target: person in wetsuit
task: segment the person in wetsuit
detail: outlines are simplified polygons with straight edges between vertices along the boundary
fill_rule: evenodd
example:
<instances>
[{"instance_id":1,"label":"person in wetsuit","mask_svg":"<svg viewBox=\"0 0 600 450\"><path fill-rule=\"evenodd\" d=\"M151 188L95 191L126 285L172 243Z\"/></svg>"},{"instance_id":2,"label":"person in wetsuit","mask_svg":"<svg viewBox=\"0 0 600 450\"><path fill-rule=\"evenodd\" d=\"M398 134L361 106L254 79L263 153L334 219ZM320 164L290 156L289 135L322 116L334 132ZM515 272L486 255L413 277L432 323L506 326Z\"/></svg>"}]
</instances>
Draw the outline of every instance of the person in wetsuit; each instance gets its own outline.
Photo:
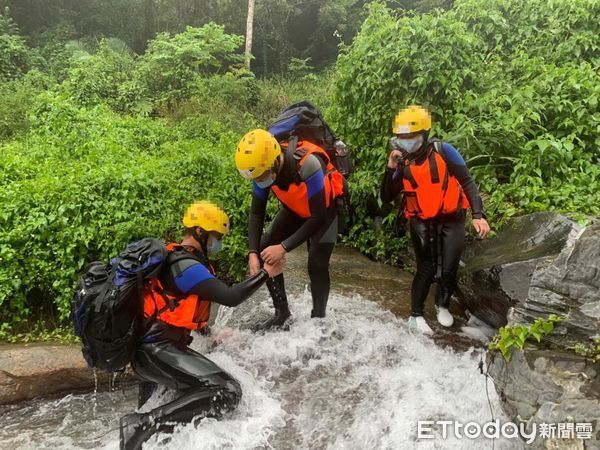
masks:
<instances>
[{"instance_id":1,"label":"person in wetsuit","mask_svg":"<svg viewBox=\"0 0 600 450\"><path fill-rule=\"evenodd\" d=\"M235 156L236 166L243 177L253 181L253 190L248 232L250 275L257 273L263 263L274 264L288 252L307 242L308 248L308 271L311 282L311 290L313 305L311 317L325 317L330 287L329 262L337 239L338 217L335 199L343 194L343 177L334 167L327 153L320 147L308 141L298 141L293 138L282 145L267 131L258 129L246 134L238 145ZM267 282L275 310L274 316L258 325L257 330L283 325L290 315L282 274ZM267 232L263 234L266 206L271 191L283 206L276 215Z\"/></svg>"},{"instance_id":2,"label":"person in wetsuit","mask_svg":"<svg viewBox=\"0 0 600 450\"><path fill-rule=\"evenodd\" d=\"M120 439L120 449L140 449L143 443L154 433L171 431L174 423L190 423L194 417L219 417L235 408L241 399L241 387L233 377L207 358L188 347L191 342L191 330L206 334L211 302L215 302L225 306L235 307L250 297L267 279L279 275L283 269L284 260L280 259L273 264L265 263L263 267L246 280L230 286L219 280L206 257L220 250L221 239L229 230L228 215L215 205L207 202L198 202L189 207L184 215L185 236L180 244L168 243L167 248L169 254L165 269L157 279L153 279L144 288L144 316L141 326L141 337L135 348L131 365L140 381L138 407L144 404L159 384L181 392L176 400L156 408L147 413L133 413L121 418Z\"/></svg>"},{"instance_id":3,"label":"person in wetsuit","mask_svg":"<svg viewBox=\"0 0 600 450\"><path fill-rule=\"evenodd\" d=\"M389 142L392 147L381 188L381 199L385 202L391 202L403 191L405 204L404 212L409 221L410 234L418 266L411 287L411 315L408 328L428 334L433 332L423 317L425 301L432 281L437 281L436 303L437 321L446 328L452 326L453 318L448 309L450 299L455 289L460 257L464 247L466 211L470 206L473 226L480 237L485 237L489 231L489 226L484 216L482 202L478 189L461 154L450 144L428 140L431 124L431 116L427 110L419 106L409 106L395 117L392 129L394 135Z\"/></svg>"}]
</instances>

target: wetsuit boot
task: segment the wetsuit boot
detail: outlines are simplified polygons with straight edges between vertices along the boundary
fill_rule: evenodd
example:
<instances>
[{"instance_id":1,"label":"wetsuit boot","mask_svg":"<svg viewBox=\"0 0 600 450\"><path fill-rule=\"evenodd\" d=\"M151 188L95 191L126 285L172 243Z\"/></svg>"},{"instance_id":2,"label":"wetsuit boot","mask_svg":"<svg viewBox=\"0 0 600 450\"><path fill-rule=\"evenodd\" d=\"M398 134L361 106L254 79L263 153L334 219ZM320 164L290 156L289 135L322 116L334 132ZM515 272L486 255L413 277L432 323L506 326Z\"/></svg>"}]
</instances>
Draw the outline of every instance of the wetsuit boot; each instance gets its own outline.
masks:
<instances>
[{"instance_id":1,"label":"wetsuit boot","mask_svg":"<svg viewBox=\"0 0 600 450\"><path fill-rule=\"evenodd\" d=\"M291 315L289 310L287 298L285 290L283 274L281 274L273 279L269 279L266 283L269 291L272 298L275 311L273 316L265 321L258 324L254 327L254 331L258 331L270 329L276 327L281 327L285 329L286 322Z\"/></svg>"}]
</instances>

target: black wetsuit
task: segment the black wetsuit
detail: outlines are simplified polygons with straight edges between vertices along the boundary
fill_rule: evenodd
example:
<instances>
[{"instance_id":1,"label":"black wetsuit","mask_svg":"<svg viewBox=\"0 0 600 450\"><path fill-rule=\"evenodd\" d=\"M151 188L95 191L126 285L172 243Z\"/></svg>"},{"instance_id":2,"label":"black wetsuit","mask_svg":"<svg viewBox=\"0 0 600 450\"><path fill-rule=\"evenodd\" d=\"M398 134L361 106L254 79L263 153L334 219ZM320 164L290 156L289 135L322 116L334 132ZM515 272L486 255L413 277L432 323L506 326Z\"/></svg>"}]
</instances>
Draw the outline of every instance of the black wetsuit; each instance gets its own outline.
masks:
<instances>
[{"instance_id":1,"label":"black wetsuit","mask_svg":"<svg viewBox=\"0 0 600 450\"><path fill-rule=\"evenodd\" d=\"M131 365L140 380L139 402L138 407L142 406L159 384L182 392L178 398L145 414L134 413L121 418L121 449L140 449L142 443L157 431L170 431L173 423L188 423L195 417L218 417L236 407L241 397L241 389L237 381L209 359L189 348L191 330L173 326L159 320L145 319L141 340L137 345ZM227 306L236 306L248 298L269 278L264 269L254 276L240 283L229 286L213 276L204 264L195 259L179 259L170 266L162 280L166 289L184 296L195 294L201 299L215 302Z\"/></svg>"},{"instance_id":2,"label":"black wetsuit","mask_svg":"<svg viewBox=\"0 0 600 450\"><path fill-rule=\"evenodd\" d=\"M329 263L337 238L338 216L334 201L328 208L326 202L324 184L324 164L321 158L313 154L306 157L299 171L297 162L288 153L275 183L280 189L287 190L292 182L306 182L307 190L310 218L302 218L283 205L270 226L267 232L262 235L266 209L270 188L261 188L254 182L253 194L249 222L249 250L258 254L268 246L282 244L288 252L307 242L308 248L308 271L311 282L311 291L313 303L312 317L325 317L330 288ZM282 274L267 282L276 310L281 307L287 308L287 298L285 293L284 276Z\"/></svg>"},{"instance_id":3,"label":"black wetsuit","mask_svg":"<svg viewBox=\"0 0 600 450\"><path fill-rule=\"evenodd\" d=\"M436 304L446 308L456 287L456 281L460 258L464 247L465 233L465 211L459 208L455 214L439 215L432 219L424 220L418 217L411 217L409 221L410 232L417 264L417 269L411 288L411 307L413 316L422 316L424 312L424 305L431 284L437 278ZM444 143L442 148L444 158L450 174L454 176L460 184L471 206L472 217L476 219L483 217L482 201L477 187L460 153L451 145ZM398 196L403 189L403 182L402 171L387 168L381 188L381 197L384 202L391 202ZM423 152L416 160L416 164L424 163L428 152Z\"/></svg>"}]
</instances>

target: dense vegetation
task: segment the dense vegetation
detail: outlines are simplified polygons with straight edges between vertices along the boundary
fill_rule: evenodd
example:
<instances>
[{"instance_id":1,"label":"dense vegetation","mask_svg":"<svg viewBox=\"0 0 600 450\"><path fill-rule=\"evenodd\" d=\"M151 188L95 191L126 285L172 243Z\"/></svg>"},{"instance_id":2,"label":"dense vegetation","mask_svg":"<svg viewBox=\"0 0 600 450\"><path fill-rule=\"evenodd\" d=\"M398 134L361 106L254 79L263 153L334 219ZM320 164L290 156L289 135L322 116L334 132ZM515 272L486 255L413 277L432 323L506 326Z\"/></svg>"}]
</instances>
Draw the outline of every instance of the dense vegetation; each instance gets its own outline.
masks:
<instances>
[{"instance_id":1,"label":"dense vegetation","mask_svg":"<svg viewBox=\"0 0 600 450\"><path fill-rule=\"evenodd\" d=\"M251 127L264 126L283 106L306 97L324 109L337 131L353 147L358 170L351 181L355 214L348 240L370 255L396 263L404 242L391 233L394 214L388 217L384 235L372 232L372 209L365 206L376 198L387 153L390 121L397 109L413 101L429 106L434 114L434 134L449 141L463 152L481 185L494 224L515 213L549 209L592 215L600 214L599 123L599 2L592 0L518 2L514 0L460 0L450 9L422 13L434 6L449 7L449 2L404 2L418 10L397 10L397 2L375 3L364 9L365 1L335 0L257 1L253 71L270 77L259 77L244 67L242 51L245 14L240 14L238 2L223 0L113 0L104 2L60 0L36 9L33 0L5 1L0 4L12 7L0 16L0 272L1 337L28 326L32 319L49 317L54 325L65 322L75 278L88 261L111 256L128 242L145 235L177 239L180 217L187 202L204 197L222 204L233 219L233 235L226 239L220 262L224 272L236 277L244 273L249 186L235 171L232 155L238 138ZM342 50L335 65L316 72L310 64L323 68L335 58L340 39L332 33L342 32Z\"/></svg>"}]
</instances>

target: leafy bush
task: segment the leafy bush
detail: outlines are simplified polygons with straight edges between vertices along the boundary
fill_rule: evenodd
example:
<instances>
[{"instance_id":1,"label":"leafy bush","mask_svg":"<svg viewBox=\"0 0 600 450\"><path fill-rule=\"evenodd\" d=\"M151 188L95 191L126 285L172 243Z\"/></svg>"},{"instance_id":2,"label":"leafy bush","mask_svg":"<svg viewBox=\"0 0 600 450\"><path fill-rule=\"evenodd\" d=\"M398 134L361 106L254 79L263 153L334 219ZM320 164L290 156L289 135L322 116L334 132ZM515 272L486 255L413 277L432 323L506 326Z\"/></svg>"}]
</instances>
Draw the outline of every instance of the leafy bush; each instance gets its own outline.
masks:
<instances>
[{"instance_id":1,"label":"leafy bush","mask_svg":"<svg viewBox=\"0 0 600 450\"><path fill-rule=\"evenodd\" d=\"M210 123L216 120L226 125L232 130L238 133L243 134L257 125L251 112L260 101L259 85L253 74L245 69L200 78L197 82L197 93L192 98L180 101L178 107L166 116L179 122L185 118L195 116Z\"/></svg>"},{"instance_id":2,"label":"leafy bush","mask_svg":"<svg viewBox=\"0 0 600 450\"><path fill-rule=\"evenodd\" d=\"M529 325L525 324L515 324L500 328L498 333L489 344L489 350L499 350L507 362L510 360L511 353L511 349L516 348L523 349L526 340L533 337L539 344L543 337L551 333L554 328L554 324L565 319L551 314L547 319L539 318Z\"/></svg>"},{"instance_id":3,"label":"leafy bush","mask_svg":"<svg viewBox=\"0 0 600 450\"><path fill-rule=\"evenodd\" d=\"M48 89L56 83L49 77L37 70L32 70L19 79L13 80L0 84L0 138L5 139L27 130L29 125L29 110L35 101L36 96Z\"/></svg>"},{"instance_id":4,"label":"leafy bush","mask_svg":"<svg viewBox=\"0 0 600 450\"><path fill-rule=\"evenodd\" d=\"M181 100L191 97L199 92L200 77L228 71L232 66L243 62L243 54L237 53L244 40L242 36L226 34L223 27L210 23L199 28L188 27L184 32L172 36L168 33L160 33L155 39L151 41L145 54L141 59L134 76L135 87L141 89L141 97L152 100L155 105L168 108L172 107Z\"/></svg>"},{"instance_id":5,"label":"leafy bush","mask_svg":"<svg viewBox=\"0 0 600 450\"><path fill-rule=\"evenodd\" d=\"M131 75L135 62L133 53L125 44L113 39L100 41L97 52L92 54L85 49L71 43L71 50L74 63L69 73L67 84L67 89L73 99L80 105L92 105L104 102L110 105L113 109L123 111L126 107L122 92L122 85L131 79Z\"/></svg>"},{"instance_id":6,"label":"leafy bush","mask_svg":"<svg viewBox=\"0 0 600 450\"><path fill-rule=\"evenodd\" d=\"M19 30L16 24L12 19L7 7L1 15L0 13L0 81L12 80L27 72L32 64L32 56L30 50L25 43L24 38L19 35Z\"/></svg>"}]
</instances>

